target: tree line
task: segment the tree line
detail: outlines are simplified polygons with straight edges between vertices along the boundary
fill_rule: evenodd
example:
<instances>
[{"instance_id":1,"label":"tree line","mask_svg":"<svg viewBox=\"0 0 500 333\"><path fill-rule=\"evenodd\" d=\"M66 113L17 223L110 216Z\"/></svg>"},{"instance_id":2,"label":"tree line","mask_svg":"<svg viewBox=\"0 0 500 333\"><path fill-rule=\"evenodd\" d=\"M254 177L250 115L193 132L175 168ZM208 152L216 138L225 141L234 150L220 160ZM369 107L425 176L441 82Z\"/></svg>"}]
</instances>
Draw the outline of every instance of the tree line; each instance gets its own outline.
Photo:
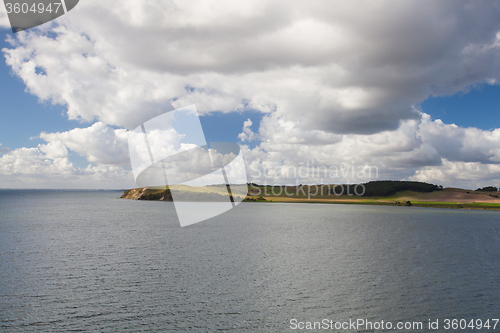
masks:
<instances>
[{"instance_id":1,"label":"tree line","mask_svg":"<svg viewBox=\"0 0 500 333\"><path fill-rule=\"evenodd\" d=\"M436 185L422 182L410 181L373 181L363 184L365 189L363 196L389 196L398 192L402 191L429 192L441 190L444 188L440 185ZM354 190L354 185L343 185L350 187L348 190Z\"/></svg>"}]
</instances>

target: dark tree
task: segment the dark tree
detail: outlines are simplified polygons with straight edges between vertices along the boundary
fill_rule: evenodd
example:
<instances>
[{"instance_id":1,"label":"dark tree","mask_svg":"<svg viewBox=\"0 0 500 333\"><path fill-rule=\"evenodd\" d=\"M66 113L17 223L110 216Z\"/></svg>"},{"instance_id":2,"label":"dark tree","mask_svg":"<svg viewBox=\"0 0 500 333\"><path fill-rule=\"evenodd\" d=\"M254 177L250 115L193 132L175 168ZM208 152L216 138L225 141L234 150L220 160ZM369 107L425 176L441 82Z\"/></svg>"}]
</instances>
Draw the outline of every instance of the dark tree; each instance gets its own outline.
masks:
<instances>
[{"instance_id":1,"label":"dark tree","mask_svg":"<svg viewBox=\"0 0 500 333\"><path fill-rule=\"evenodd\" d=\"M429 192L440 190L443 188L433 184L420 182L408 181L372 181L364 184L366 190L364 196L388 196L396 193L402 191Z\"/></svg>"},{"instance_id":2,"label":"dark tree","mask_svg":"<svg viewBox=\"0 0 500 333\"><path fill-rule=\"evenodd\" d=\"M477 191L481 191L494 192L498 191L498 188L494 186L486 186L488 187L478 188Z\"/></svg>"}]
</instances>

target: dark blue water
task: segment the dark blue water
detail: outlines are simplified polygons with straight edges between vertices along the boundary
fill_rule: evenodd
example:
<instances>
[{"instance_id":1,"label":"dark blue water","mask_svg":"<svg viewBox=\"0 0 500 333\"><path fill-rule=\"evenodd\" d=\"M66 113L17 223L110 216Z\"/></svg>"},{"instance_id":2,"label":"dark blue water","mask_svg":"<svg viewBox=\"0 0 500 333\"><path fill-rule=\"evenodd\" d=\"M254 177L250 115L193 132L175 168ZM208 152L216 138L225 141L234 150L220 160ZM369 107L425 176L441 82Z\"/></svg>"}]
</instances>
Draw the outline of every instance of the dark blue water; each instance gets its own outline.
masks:
<instances>
[{"instance_id":1,"label":"dark blue water","mask_svg":"<svg viewBox=\"0 0 500 333\"><path fill-rule=\"evenodd\" d=\"M306 322L327 319L335 321L364 318L374 321L427 321L439 319L442 333L444 319L491 319L500 317L500 212L451 210L399 207L343 205L248 203L211 220L183 228L177 222L173 204L117 199L119 192L0 191L0 332L51 332L55 331L152 332L292 332L290 320ZM456 332L488 332L495 331L465 329ZM353 331L373 332L384 331L361 328ZM405 332L430 331L426 326L421 330L400 330Z\"/></svg>"}]
</instances>

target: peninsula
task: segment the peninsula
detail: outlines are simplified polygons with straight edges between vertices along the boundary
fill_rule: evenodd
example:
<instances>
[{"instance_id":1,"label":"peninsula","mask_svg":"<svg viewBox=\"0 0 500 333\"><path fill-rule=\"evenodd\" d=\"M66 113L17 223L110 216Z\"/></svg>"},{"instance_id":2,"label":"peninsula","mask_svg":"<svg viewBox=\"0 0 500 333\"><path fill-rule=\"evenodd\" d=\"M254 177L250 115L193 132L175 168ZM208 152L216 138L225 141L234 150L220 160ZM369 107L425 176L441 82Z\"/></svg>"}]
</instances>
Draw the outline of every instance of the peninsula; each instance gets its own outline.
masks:
<instances>
[{"instance_id":1,"label":"peninsula","mask_svg":"<svg viewBox=\"0 0 500 333\"><path fill-rule=\"evenodd\" d=\"M375 181L362 184L338 185L340 184L304 185L291 186L285 185L261 185L253 183L238 185L231 185L229 193L238 201L252 202L320 203L407 206L491 210L500 210L500 193L497 187L490 186L473 190L454 188L444 188L440 186L421 182L399 181ZM227 200L228 190L225 184L200 187L195 187L182 185L140 188L126 190L121 197L125 199L163 201L173 201L173 193L176 200L185 201L220 201Z\"/></svg>"}]
</instances>

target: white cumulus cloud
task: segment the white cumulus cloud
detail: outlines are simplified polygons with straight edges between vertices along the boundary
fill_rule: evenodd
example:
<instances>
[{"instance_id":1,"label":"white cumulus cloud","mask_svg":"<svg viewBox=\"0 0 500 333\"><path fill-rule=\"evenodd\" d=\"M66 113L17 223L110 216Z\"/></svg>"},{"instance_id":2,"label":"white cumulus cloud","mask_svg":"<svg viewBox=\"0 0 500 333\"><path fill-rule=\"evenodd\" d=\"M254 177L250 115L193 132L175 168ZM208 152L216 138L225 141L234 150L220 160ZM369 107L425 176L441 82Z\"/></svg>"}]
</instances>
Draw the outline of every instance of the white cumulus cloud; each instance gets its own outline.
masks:
<instances>
[{"instance_id":1,"label":"white cumulus cloud","mask_svg":"<svg viewBox=\"0 0 500 333\"><path fill-rule=\"evenodd\" d=\"M250 119L248 119L244 122L243 127L243 132L241 132L238 136L242 143L243 142L247 141L248 142L255 140L257 137L250 127L254 124L253 123Z\"/></svg>"}]
</instances>

